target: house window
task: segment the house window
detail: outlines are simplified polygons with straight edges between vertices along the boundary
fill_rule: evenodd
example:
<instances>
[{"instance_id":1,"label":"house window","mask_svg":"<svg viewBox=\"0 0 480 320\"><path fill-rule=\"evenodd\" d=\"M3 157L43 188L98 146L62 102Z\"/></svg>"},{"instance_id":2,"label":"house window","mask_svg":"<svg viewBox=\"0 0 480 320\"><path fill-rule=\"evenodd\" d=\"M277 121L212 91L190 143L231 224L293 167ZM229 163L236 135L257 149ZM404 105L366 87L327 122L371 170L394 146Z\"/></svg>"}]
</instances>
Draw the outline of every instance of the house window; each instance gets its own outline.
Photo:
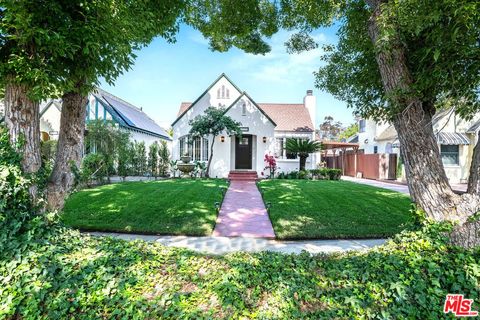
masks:
<instances>
[{"instance_id":1,"label":"house window","mask_svg":"<svg viewBox=\"0 0 480 320\"><path fill-rule=\"evenodd\" d=\"M207 138L203 138L202 141L203 142L202 147L202 161L208 161L208 140Z\"/></svg>"},{"instance_id":2,"label":"house window","mask_svg":"<svg viewBox=\"0 0 480 320\"><path fill-rule=\"evenodd\" d=\"M247 104L243 103L242 108L242 116L245 116L246 114L246 105Z\"/></svg>"},{"instance_id":3,"label":"house window","mask_svg":"<svg viewBox=\"0 0 480 320\"><path fill-rule=\"evenodd\" d=\"M445 165L459 165L459 145L441 145L440 147L442 163Z\"/></svg>"},{"instance_id":4,"label":"house window","mask_svg":"<svg viewBox=\"0 0 480 320\"><path fill-rule=\"evenodd\" d=\"M229 99L230 98L229 95L229 90L227 87L226 92L226 98Z\"/></svg>"},{"instance_id":5,"label":"house window","mask_svg":"<svg viewBox=\"0 0 480 320\"><path fill-rule=\"evenodd\" d=\"M366 122L367 121L363 119L359 121L359 131L360 133L365 132Z\"/></svg>"},{"instance_id":6,"label":"house window","mask_svg":"<svg viewBox=\"0 0 480 320\"><path fill-rule=\"evenodd\" d=\"M248 145L249 143L249 138L245 137L243 137L239 140L239 144L242 145Z\"/></svg>"},{"instance_id":7,"label":"house window","mask_svg":"<svg viewBox=\"0 0 480 320\"><path fill-rule=\"evenodd\" d=\"M284 138L276 138L275 141L275 157L278 158L283 159L284 155Z\"/></svg>"},{"instance_id":8,"label":"house window","mask_svg":"<svg viewBox=\"0 0 480 320\"><path fill-rule=\"evenodd\" d=\"M201 137L195 137L193 141L193 160L196 161L201 159Z\"/></svg>"},{"instance_id":9,"label":"house window","mask_svg":"<svg viewBox=\"0 0 480 320\"><path fill-rule=\"evenodd\" d=\"M200 137L191 138L187 135L179 138L179 146L180 156L186 154L192 158L192 161L208 161L208 139Z\"/></svg>"},{"instance_id":10,"label":"house window","mask_svg":"<svg viewBox=\"0 0 480 320\"><path fill-rule=\"evenodd\" d=\"M374 148L373 153L376 154L378 153L378 146L374 146Z\"/></svg>"},{"instance_id":11,"label":"house window","mask_svg":"<svg viewBox=\"0 0 480 320\"><path fill-rule=\"evenodd\" d=\"M183 156L185 153L185 146L187 138L186 136L179 138L179 144L180 156Z\"/></svg>"},{"instance_id":12,"label":"house window","mask_svg":"<svg viewBox=\"0 0 480 320\"><path fill-rule=\"evenodd\" d=\"M221 90L221 98L224 99L225 97L225 87L226 86L222 85Z\"/></svg>"}]
</instances>

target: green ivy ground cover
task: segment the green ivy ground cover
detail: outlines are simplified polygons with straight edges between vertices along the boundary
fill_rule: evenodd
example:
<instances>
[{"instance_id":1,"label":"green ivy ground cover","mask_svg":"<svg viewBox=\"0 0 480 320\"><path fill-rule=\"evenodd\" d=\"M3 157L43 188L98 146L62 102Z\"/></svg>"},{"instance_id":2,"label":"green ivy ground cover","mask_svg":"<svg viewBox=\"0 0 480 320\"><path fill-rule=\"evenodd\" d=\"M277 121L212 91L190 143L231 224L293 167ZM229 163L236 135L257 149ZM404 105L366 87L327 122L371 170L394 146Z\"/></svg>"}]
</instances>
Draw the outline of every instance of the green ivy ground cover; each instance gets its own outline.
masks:
<instances>
[{"instance_id":1,"label":"green ivy ground cover","mask_svg":"<svg viewBox=\"0 0 480 320\"><path fill-rule=\"evenodd\" d=\"M85 189L75 193L67 200L62 218L65 224L77 228L89 230L150 233L159 234L188 235L210 235L214 228L217 215L215 203L221 203L223 198L222 188L227 188L227 182L222 179L169 179L165 180L142 182L129 182L106 185L90 189Z\"/></svg>"},{"instance_id":2,"label":"green ivy ground cover","mask_svg":"<svg viewBox=\"0 0 480 320\"><path fill-rule=\"evenodd\" d=\"M337 238L375 238L392 236L404 229L406 224L412 220L410 198L404 194L380 188L344 181L318 180L290 180L277 179L260 181L258 185L265 202L272 205L269 209L269 215L278 238L285 239L324 238L328 239Z\"/></svg>"},{"instance_id":3,"label":"green ivy ground cover","mask_svg":"<svg viewBox=\"0 0 480 320\"><path fill-rule=\"evenodd\" d=\"M56 226L39 226L3 243L0 253L0 318L15 319L210 319L252 318L265 319L295 319L299 318L334 319L396 319L400 318L435 319L444 318L443 305L446 293L460 293L475 300L474 307L478 311L480 292L480 251L467 251L446 246L443 240L424 232L405 232L390 243L366 253L352 253L337 255L284 255L276 253L263 253L253 254L241 253L219 256L196 254L187 250L167 248L157 244L139 241L131 242L116 239L94 238Z\"/></svg>"}]
</instances>

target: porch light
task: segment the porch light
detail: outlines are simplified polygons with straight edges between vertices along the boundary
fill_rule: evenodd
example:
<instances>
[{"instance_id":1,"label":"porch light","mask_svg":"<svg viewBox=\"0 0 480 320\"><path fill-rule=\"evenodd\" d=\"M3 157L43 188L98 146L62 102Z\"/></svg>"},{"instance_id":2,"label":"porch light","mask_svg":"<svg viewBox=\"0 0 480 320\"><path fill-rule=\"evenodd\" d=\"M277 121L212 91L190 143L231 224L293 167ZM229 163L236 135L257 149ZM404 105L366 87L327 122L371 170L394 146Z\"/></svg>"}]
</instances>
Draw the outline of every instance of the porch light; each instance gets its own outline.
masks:
<instances>
[{"instance_id":1,"label":"porch light","mask_svg":"<svg viewBox=\"0 0 480 320\"><path fill-rule=\"evenodd\" d=\"M263 143L266 143L267 141L267 137L264 136L263 139Z\"/></svg>"},{"instance_id":2,"label":"porch light","mask_svg":"<svg viewBox=\"0 0 480 320\"><path fill-rule=\"evenodd\" d=\"M221 136L221 142L223 143L225 140L225 136Z\"/></svg>"}]
</instances>

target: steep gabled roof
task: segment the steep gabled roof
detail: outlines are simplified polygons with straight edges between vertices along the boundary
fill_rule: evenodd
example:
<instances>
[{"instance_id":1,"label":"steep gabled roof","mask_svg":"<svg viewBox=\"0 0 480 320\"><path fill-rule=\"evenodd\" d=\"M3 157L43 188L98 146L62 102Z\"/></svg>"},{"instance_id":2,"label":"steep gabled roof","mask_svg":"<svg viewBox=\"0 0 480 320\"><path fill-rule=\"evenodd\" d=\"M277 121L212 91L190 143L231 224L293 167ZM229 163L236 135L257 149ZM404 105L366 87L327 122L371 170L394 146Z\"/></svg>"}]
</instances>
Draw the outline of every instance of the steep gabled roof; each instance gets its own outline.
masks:
<instances>
[{"instance_id":1,"label":"steep gabled roof","mask_svg":"<svg viewBox=\"0 0 480 320\"><path fill-rule=\"evenodd\" d=\"M303 104L291 104L269 103L258 103L258 106L265 111L266 114L278 124L275 130L282 131L312 132L314 131L314 126L308 110Z\"/></svg>"},{"instance_id":2,"label":"steep gabled roof","mask_svg":"<svg viewBox=\"0 0 480 320\"><path fill-rule=\"evenodd\" d=\"M187 106L188 103L184 102L182 102L178 115L177 119L172 123L172 127L173 126L182 118L184 114L194 106L204 95L208 93L208 92L222 77L229 81L231 85L241 93L242 92L230 79L225 73L222 73L196 100L192 103L191 103ZM185 106L182 111L182 105L186 105Z\"/></svg>"},{"instance_id":3,"label":"steep gabled roof","mask_svg":"<svg viewBox=\"0 0 480 320\"><path fill-rule=\"evenodd\" d=\"M152 134L167 140L171 140L167 132L145 113L140 109L118 97L99 88L97 88L93 94L98 100L109 112L119 124L125 127L142 131Z\"/></svg>"},{"instance_id":4,"label":"steep gabled roof","mask_svg":"<svg viewBox=\"0 0 480 320\"><path fill-rule=\"evenodd\" d=\"M255 105L274 123L276 124L275 130L282 131L312 132L315 130L307 108L302 104L293 104L271 103L256 103L250 98ZM182 102L180 106L178 114L183 114L192 104L188 102ZM235 104L238 99L234 102Z\"/></svg>"},{"instance_id":5,"label":"steep gabled roof","mask_svg":"<svg viewBox=\"0 0 480 320\"><path fill-rule=\"evenodd\" d=\"M99 102L112 116L114 120L124 127L138 130L171 141L171 139L166 131L157 124L140 109L125 101L97 87L92 94ZM60 112L62 107L62 100L51 100L46 102L40 113L40 118L50 107L55 106Z\"/></svg>"},{"instance_id":6,"label":"steep gabled roof","mask_svg":"<svg viewBox=\"0 0 480 320\"><path fill-rule=\"evenodd\" d=\"M45 103L41 103L44 105L39 108L41 108L40 113L40 117L52 106L56 107L58 111L62 112L61 111L62 104L61 100L55 100L53 99L48 101Z\"/></svg>"},{"instance_id":7,"label":"steep gabled roof","mask_svg":"<svg viewBox=\"0 0 480 320\"><path fill-rule=\"evenodd\" d=\"M243 92L227 109L226 107L225 114L230 109L244 96L248 98L263 115L275 126L277 126L276 122L264 111L262 107L261 107L245 92Z\"/></svg>"}]
</instances>

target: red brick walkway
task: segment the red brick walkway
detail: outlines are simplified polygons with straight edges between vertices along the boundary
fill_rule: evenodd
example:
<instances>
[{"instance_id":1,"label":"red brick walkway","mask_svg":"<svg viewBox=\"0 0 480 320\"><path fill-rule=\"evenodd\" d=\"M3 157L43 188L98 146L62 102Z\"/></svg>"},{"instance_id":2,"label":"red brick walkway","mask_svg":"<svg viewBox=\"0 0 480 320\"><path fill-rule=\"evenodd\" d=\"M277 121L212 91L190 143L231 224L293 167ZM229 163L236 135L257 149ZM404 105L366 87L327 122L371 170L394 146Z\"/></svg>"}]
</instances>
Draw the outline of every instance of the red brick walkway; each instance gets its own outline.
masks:
<instances>
[{"instance_id":1,"label":"red brick walkway","mask_svg":"<svg viewBox=\"0 0 480 320\"><path fill-rule=\"evenodd\" d=\"M213 236L220 236L233 237L237 236L244 237L273 238L275 237L274 231L266 209L261 196L254 181L244 181L232 180L222 205L213 234Z\"/></svg>"}]
</instances>

